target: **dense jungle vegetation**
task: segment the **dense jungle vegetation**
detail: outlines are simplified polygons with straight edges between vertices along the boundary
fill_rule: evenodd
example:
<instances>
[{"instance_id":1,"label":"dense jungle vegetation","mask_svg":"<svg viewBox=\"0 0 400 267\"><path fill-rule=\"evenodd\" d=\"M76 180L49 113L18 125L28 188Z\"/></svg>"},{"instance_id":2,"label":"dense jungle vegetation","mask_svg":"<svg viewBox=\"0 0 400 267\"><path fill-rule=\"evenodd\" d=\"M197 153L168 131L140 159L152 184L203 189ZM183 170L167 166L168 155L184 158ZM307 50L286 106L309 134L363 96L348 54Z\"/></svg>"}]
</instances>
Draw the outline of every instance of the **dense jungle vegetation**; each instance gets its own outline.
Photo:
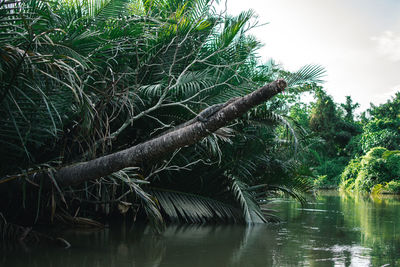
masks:
<instances>
[{"instance_id":1,"label":"dense jungle vegetation","mask_svg":"<svg viewBox=\"0 0 400 267\"><path fill-rule=\"evenodd\" d=\"M287 71L273 61L261 62L258 50L262 45L248 32L259 24L253 11L243 11L239 16L231 16L215 9L213 0L96 0L77 1L16 0L0 1L0 211L6 220L19 224L50 223L74 225L93 224L105 218L146 218L157 228L161 230L165 222L263 222L276 220L275 216L261 207L273 193L285 193L304 202L306 193L315 186L379 192L399 192L400 164L398 151L400 144L400 93L383 105L371 107L359 117L355 115L358 106L349 96L343 104L335 103L322 87L325 70L319 65L306 65L296 72ZM77 183L63 184L58 179L60 169L129 148L169 133L171 129L194 118L207 107L247 95L279 78L285 79L288 86L283 93L254 108L196 143L185 145L161 157L152 158L109 174ZM314 102L302 102L304 93L314 95Z\"/></svg>"},{"instance_id":2,"label":"dense jungle vegetation","mask_svg":"<svg viewBox=\"0 0 400 267\"><path fill-rule=\"evenodd\" d=\"M360 106L347 95L345 103L338 104L320 87L315 94L315 102L306 104L301 103L291 110L290 116L297 119L307 131L316 135L322 141L313 144L310 149L310 153L307 157L306 165L312 168L315 174L314 185L320 188L340 188L344 190L379 193L399 193L400 163L399 157L400 139L400 93L398 93L384 104L377 106L373 105L366 111L362 112L360 116L355 116L355 110Z\"/></svg>"}]
</instances>

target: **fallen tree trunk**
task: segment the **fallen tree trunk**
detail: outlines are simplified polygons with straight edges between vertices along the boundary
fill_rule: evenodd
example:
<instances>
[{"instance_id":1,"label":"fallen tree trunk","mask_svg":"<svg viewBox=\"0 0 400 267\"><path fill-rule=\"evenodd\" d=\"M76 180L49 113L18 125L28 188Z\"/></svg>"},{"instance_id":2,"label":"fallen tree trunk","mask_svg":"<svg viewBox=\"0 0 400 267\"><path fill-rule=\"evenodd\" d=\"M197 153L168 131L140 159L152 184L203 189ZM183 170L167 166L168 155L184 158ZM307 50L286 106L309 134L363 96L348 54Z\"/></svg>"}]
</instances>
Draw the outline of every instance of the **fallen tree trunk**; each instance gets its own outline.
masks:
<instances>
[{"instance_id":1,"label":"fallen tree trunk","mask_svg":"<svg viewBox=\"0 0 400 267\"><path fill-rule=\"evenodd\" d=\"M125 168L135 166L142 162L154 159L173 151L178 148L193 144L220 128L226 125L231 121L239 117L252 108L268 100L275 95L284 90L287 85L285 81L281 79L268 84L245 96L237 99L219 110L212 115L204 122L197 121L184 127L177 127L177 129L140 144L127 149L104 156L85 162L67 166L60 168L54 176L57 183L60 187L75 185L86 181L98 179Z\"/></svg>"}]
</instances>

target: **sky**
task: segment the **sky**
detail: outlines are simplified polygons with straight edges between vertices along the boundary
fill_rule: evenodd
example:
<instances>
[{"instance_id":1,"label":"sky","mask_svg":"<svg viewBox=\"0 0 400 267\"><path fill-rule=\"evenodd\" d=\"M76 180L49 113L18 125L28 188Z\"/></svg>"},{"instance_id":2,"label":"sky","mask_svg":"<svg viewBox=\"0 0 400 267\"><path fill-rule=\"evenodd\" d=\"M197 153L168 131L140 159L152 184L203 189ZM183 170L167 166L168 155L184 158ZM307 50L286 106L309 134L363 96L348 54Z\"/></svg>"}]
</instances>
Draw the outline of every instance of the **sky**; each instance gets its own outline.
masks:
<instances>
[{"instance_id":1,"label":"sky","mask_svg":"<svg viewBox=\"0 0 400 267\"><path fill-rule=\"evenodd\" d=\"M368 108L371 102L375 104L384 103L400 89L400 0L244 0L227 0L227 12L232 15L236 15L245 10L252 9L256 12L260 23L269 23L251 31L265 46L258 52L262 59L266 60L272 58L286 69L291 71L295 71L305 64L318 64L326 68L326 72L324 87L336 102L345 102L345 96L349 95L357 102L361 104L360 112Z\"/></svg>"}]
</instances>

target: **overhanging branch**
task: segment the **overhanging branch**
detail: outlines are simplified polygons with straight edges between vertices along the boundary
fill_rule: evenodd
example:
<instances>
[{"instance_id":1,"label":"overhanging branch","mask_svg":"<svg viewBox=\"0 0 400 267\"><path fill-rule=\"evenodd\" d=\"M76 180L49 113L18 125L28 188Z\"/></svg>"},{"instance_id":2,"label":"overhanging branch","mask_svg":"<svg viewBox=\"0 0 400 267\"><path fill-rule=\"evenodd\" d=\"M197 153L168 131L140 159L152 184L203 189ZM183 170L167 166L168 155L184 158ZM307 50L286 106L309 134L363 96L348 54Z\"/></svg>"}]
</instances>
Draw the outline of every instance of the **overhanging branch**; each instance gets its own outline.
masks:
<instances>
[{"instance_id":1,"label":"overhanging branch","mask_svg":"<svg viewBox=\"0 0 400 267\"><path fill-rule=\"evenodd\" d=\"M162 156L184 146L193 144L220 128L226 125L231 121L239 117L252 108L268 100L275 95L284 90L287 85L285 81L281 79L268 84L245 96L237 99L208 118L207 122L197 122L181 128L177 127L177 130L169 132L150 140L127 149L104 156L88 161L60 168L55 175L55 179L58 185L62 187L79 184L86 181L98 179L125 168L135 166L142 162L154 159Z\"/></svg>"}]
</instances>

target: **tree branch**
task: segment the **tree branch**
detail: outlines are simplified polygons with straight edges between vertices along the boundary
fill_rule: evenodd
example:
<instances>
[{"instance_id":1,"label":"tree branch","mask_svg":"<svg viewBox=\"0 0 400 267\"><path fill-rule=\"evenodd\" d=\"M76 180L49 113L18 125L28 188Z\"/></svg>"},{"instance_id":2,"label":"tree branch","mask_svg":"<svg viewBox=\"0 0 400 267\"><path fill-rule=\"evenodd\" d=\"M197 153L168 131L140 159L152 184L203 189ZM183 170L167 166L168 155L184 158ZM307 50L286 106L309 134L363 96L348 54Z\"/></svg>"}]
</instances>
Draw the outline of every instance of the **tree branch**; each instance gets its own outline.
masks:
<instances>
[{"instance_id":1,"label":"tree branch","mask_svg":"<svg viewBox=\"0 0 400 267\"><path fill-rule=\"evenodd\" d=\"M150 140L127 149L104 156L85 162L60 168L55 175L55 180L60 187L62 187L79 184L86 181L98 179L118 171L127 167L135 166L142 162L155 159L173 151L178 148L193 144L220 128L226 125L231 121L239 117L252 108L268 100L280 92L282 92L287 85L285 81L280 79L262 87L251 93L234 101L209 117L206 122L202 122L198 121L186 126L170 132Z\"/></svg>"}]
</instances>

